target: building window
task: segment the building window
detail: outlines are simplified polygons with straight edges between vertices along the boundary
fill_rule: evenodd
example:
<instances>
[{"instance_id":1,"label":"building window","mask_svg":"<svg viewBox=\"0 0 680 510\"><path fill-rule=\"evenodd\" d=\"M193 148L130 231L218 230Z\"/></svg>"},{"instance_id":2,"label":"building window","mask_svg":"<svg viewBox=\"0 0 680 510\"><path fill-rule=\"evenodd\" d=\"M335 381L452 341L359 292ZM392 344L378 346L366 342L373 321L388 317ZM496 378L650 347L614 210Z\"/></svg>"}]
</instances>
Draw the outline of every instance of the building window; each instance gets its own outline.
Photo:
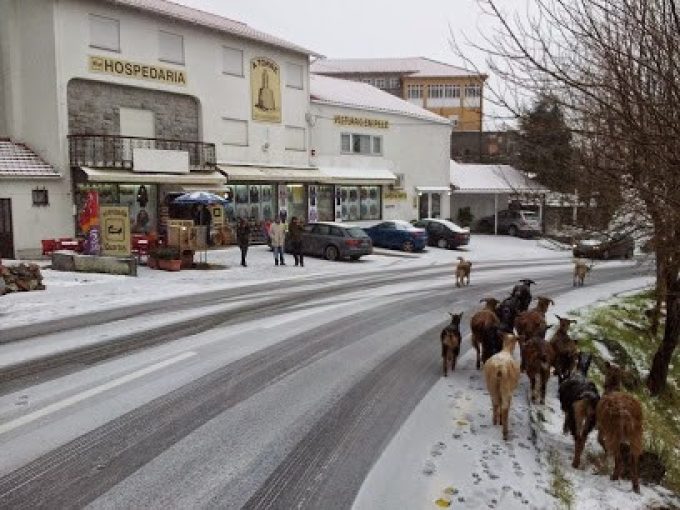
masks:
<instances>
[{"instance_id":1,"label":"building window","mask_svg":"<svg viewBox=\"0 0 680 510\"><path fill-rule=\"evenodd\" d=\"M341 208L341 213L342 219L346 221L369 220L376 220L381 218L381 190L380 186L340 186Z\"/></svg>"},{"instance_id":2,"label":"building window","mask_svg":"<svg viewBox=\"0 0 680 510\"><path fill-rule=\"evenodd\" d=\"M444 85L429 85L428 88L428 98L435 99L443 98L444 96Z\"/></svg>"},{"instance_id":3,"label":"building window","mask_svg":"<svg viewBox=\"0 0 680 510\"><path fill-rule=\"evenodd\" d=\"M423 96L423 89L422 85L408 85L407 88L407 98L410 99L421 99Z\"/></svg>"},{"instance_id":4,"label":"building window","mask_svg":"<svg viewBox=\"0 0 680 510\"><path fill-rule=\"evenodd\" d=\"M225 145L246 146L248 145L248 122L244 120L227 118L223 118L223 131L224 135L223 142Z\"/></svg>"},{"instance_id":5,"label":"building window","mask_svg":"<svg viewBox=\"0 0 680 510\"><path fill-rule=\"evenodd\" d=\"M460 98L461 90L459 85L448 84L446 85L445 86L445 97L448 98Z\"/></svg>"},{"instance_id":6,"label":"building window","mask_svg":"<svg viewBox=\"0 0 680 510\"><path fill-rule=\"evenodd\" d=\"M298 64L291 63L287 63L286 68L287 79L286 83L287 87L298 89L303 89L303 66Z\"/></svg>"},{"instance_id":7,"label":"building window","mask_svg":"<svg viewBox=\"0 0 680 510\"><path fill-rule=\"evenodd\" d=\"M473 84L471 85L466 85L465 88L465 97L470 98L480 98L481 96L481 86L477 84Z\"/></svg>"},{"instance_id":8,"label":"building window","mask_svg":"<svg viewBox=\"0 0 680 510\"><path fill-rule=\"evenodd\" d=\"M90 42L90 47L119 52L120 50L120 25L118 20L91 14L89 16Z\"/></svg>"},{"instance_id":9,"label":"building window","mask_svg":"<svg viewBox=\"0 0 680 510\"><path fill-rule=\"evenodd\" d=\"M382 136L375 136L360 134L341 134L341 152L347 154L378 155L382 155Z\"/></svg>"},{"instance_id":10,"label":"building window","mask_svg":"<svg viewBox=\"0 0 680 510\"><path fill-rule=\"evenodd\" d=\"M285 148L286 150L290 150L305 151L306 149L306 142L305 144L306 132L304 127L285 126L285 139L286 137Z\"/></svg>"},{"instance_id":11,"label":"building window","mask_svg":"<svg viewBox=\"0 0 680 510\"><path fill-rule=\"evenodd\" d=\"M185 62L184 51L183 36L163 31L159 31L159 60L165 62L183 65Z\"/></svg>"},{"instance_id":12,"label":"building window","mask_svg":"<svg viewBox=\"0 0 680 510\"><path fill-rule=\"evenodd\" d=\"M383 78L377 78L375 81L375 85L377 88L384 89L385 87L385 79Z\"/></svg>"},{"instance_id":13,"label":"building window","mask_svg":"<svg viewBox=\"0 0 680 510\"><path fill-rule=\"evenodd\" d=\"M388 88L392 89L396 89L400 87L400 82L399 78L395 77L391 77L393 78L389 78L389 83Z\"/></svg>"},{"instance_id":14,"label":"building window","mask_svg":"<svg viewBox=\"0 0 680 510\"><path fill-rule=\"evenodd\" d=\"M34 206L48 206L49 204L48 189L41 189L37 188L32 190L32 202Z\"/></svg>"},{"instance_id":15,"label":"building window","mask_svg":"<svg viewBox=\"0 0 680 510\"><path fill-rule=\"evenodd\" d=\"M243 67L243 51L238 49L228 47L224 46L223 49L223 73L226 74L242 77L244 76Z\"/></svg>"}]
</instances>

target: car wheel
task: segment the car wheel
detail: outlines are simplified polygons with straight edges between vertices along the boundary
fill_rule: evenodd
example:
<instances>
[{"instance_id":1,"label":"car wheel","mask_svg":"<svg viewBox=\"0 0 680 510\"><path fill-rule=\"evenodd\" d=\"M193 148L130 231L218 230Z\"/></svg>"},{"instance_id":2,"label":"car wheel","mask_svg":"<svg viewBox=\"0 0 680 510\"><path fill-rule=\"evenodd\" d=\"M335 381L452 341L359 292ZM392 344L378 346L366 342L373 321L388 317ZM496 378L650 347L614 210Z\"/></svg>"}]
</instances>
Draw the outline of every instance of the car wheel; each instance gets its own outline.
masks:
<instances>
[{"instance_id":1,"label":"car wheel","mask_svg":"<svg viewBox=\"0 0 680 510\"><path fill-rule=\"evenodd\" d=\"M412 241L408 240L402 244L402 250L406 252L412 252L414 249L414 245Z\"/></svg>"},{"instance_id":2,"label":"car wheel","mask_svg":"<svg viewBox=\"0 0 680 510\"><path fill-rule=\"evenodd\" d=\"M437 246L440 248L444 249L447 248L447 243L446 239L440 238L437 242Z\"/></svg>"},{"instance_id":3,"label":"car wheel","mask_svg":"<svg viewBox=\"0 0 680 510\"><path fill-rule=\"evenodd\" d=\"M339 254L338 249L334 246L330 245L325 248L324 253L325 258L330 261L334 261L338 259Z\"/></svg>"},{"instance_id":4,"label":"car wheel","mask_svg":"<svg viewBox=\"0 0 680 510\"><path fill-rule=\"evenodd\" d=\"M508 235L515 237L518 235L518 229L513 225L511 225L508 229Z\"/></svg>"},{"instance_id":5,"label":"car wheel","mask_svg":"<svg viewBox=\"0 0 680 510\"><path fill-rule=\"evenodd\" d=\"M350 260L353 261L357 261L361 258L360 257L359 255L352 255L351 257L350 255Z\"/></svg>"}]
</instances>

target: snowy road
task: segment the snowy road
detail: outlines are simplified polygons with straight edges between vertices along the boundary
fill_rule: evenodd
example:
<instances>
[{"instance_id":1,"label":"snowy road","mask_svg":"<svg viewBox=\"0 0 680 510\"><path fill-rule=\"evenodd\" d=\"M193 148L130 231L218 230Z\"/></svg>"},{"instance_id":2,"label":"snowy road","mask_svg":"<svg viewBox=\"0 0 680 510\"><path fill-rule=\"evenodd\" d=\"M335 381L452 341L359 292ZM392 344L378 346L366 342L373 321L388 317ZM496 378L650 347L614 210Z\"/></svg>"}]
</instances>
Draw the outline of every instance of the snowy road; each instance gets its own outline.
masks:
<instances>
[{"instance_id":1,"label":"snowy road","mask_svg":"<svg viewBox=\"0 0 680 510\"><path fill-rule=\"evenodd\" d=\"M65 324L64 330L17 343L43 350L67 337L93 339L87 351L76 349L5 387L0 398L0 508L226 508L350 508L367 474L415 407L440 379L439 332L449 311L465 311L467 320L482 296L503 296L517 278L530 276L540 282L535 292L555 297L572 290L570 265L554 260L546 262L495 264L475 271L471 288L453 289L450 269L429 267L346 279L342 284L321 278L274 287L268 292L214 295L210 303L180 303L175 311L157 310L150 316L117 317L117 333L95 324L80 329ZM589 286L641 275L638 267L604 264L592 275ZM144 349L111 348L110 336L144 337Z\"/></svg>"}]
</instances>

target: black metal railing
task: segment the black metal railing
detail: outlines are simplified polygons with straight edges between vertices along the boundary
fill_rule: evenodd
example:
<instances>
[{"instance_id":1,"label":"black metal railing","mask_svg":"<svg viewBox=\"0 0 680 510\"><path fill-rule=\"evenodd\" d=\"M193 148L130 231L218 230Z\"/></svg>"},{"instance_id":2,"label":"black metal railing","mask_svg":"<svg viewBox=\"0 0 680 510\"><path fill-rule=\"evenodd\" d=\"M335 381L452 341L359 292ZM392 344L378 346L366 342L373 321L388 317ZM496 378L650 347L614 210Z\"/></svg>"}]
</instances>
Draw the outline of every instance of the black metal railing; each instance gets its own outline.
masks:
<instances>
[{"instance_id":1,"label":"black metal railing","mask_svg":"<svg viewBox=\"0 0 680 510\"><path fill-rule=\"evenodd\" d=\"M70 163L72 167L86 166L96 168L114 168L133 169L133 153L135 149L148 149L182 151L188 153L190 170L195 171L212 170L216 163L215 144L193 141L120 136L116 135L68 135L70 158Z\"/></svg>"}]
</instances>

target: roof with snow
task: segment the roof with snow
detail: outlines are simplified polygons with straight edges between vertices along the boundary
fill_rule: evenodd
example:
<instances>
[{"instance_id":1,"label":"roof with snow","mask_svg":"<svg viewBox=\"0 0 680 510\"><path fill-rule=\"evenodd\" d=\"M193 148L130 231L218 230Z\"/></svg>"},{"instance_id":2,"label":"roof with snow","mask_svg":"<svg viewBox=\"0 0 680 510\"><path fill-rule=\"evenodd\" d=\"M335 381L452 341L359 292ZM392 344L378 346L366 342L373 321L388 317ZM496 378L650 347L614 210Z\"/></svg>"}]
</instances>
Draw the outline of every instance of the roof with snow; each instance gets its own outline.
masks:
<instances>
[{"instance_id":1,"label":"roof with snow","mask_svg":"<svg viewBox=\"0 0 680 510\"><path fill-rule=\"evenodd\" d=\"M523 173L509 165L461 164L452 160L450 164L450 177L455 193L546 193L548 189L529 178Z\"/></svg>"},{"instance_id":2,"label":"roof with snow","mask_svg":"<svg viewBox=\"0 0 680 510\"><path fill-rule=\"evenodd\" d=\"M0 139L0 178L51 177L59 177L59 173L50 165L43 160L36 154L23 144L15 143L9 140L4 140Z\"/></svg>"},{"instance_id":3,"label":"roof with snow","mask_svg":"<svg viewBox=\"0 0 680 510\"><path fill-rule=\"evenodd\" d=\"M310 70L315 73L328 75L339 74L358 74L381 73L405 74L416 77L467 77L471 76L487 78L486 76L478 72L424 57L411 57L407 58L382 58L320 59L313 62Z\"/></svg>"},{"instance_id":4,"label":"roof with snow","mask_svg":"<svg viewBox=\"0 0 680 510\"><path fill-rule=\"evenodd\" d=\"M231 35L300 53L319 57L320 55L307 49L275 36L257 30L244 23L211 13L165 0L106 0L109 4L120 5L171 18L177 20L226 33Z\"/></svg>"},{"instance_id":5,"label":"roof with snow","mask_svg":"<svg viewBox=\"0 0 680 510\"><path fill-rule=\"evenodd\" d=\"M313 102L335 105L407 116L442 124L451 124L450 120L433 113L368 84L319 75L310 74L310 95Z\"/></svg>"}]
</instances>

